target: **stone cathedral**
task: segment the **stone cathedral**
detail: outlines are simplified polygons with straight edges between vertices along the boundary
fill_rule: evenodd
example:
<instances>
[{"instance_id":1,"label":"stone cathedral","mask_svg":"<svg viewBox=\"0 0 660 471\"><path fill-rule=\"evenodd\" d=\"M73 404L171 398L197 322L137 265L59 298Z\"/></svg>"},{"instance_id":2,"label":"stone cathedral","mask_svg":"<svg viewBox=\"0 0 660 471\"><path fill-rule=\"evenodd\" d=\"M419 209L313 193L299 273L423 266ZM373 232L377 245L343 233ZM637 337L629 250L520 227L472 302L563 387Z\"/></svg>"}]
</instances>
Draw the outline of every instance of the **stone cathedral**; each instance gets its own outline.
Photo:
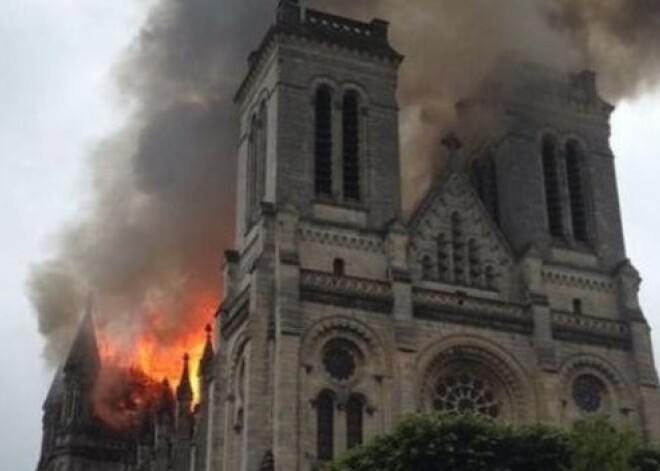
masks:
<instances>
[{"instance_id":1,"label":"stone cathedral","mask_svg":"<svg viewBox=\"0 0 660 471\"><path fill-rule=\"evenodd\" d=\"M563 74L531 63L511 62L493 73L478 93L458 103L459 131L443 140L447 164L409 218L402 217L399 128L397 73L403 58L388 41L388 24L380 19L365 23L303 8L295 0L281 0L274 24L249 60L249 69L235 96L240 125L236 250L225 253L225 298L217 314L215 352L209 340L203 360L201 404L191 414L187 365L176 396L139 438L119 439L75 420L63 424L61 405L70 395L67 378L89 375L96 361L82 359L79 349L94 349L93 341L78 340L45 405L43 454L39 470L307 471L376 435L391 430L405 413L420 411L474 411L512 424L543 423L568 426L580 418L601 413L617 424L634 428L649 440L660 440L658 383L648 325L638 303L639 276L625 252L613 157L609 144L611 106L598 97L594 73ZM479 130L485 121L498 123Z\"/></svg>"}]
</instances>

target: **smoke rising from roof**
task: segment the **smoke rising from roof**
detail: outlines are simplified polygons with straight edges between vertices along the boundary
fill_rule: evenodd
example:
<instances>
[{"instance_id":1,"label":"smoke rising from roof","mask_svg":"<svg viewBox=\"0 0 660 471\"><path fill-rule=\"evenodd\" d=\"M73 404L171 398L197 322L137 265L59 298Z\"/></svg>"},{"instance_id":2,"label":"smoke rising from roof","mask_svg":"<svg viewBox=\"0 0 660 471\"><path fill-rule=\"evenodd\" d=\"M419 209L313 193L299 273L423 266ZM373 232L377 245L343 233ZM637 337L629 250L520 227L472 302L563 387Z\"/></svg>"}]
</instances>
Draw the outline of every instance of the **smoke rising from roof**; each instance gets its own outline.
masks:
<instances>
[{"instance_id":1,"label":"smoke rising from roof","mask_svg":"<svg viewBox=\"0 0 660 471\"><path fill-rule=\"evenodd\" d=\"M30 291L42 334L47 338L46 357L58 362L66 352L76 327L78 308L89 291L95 292L99 324L130 334L150 326L164 342L188 328L194 298L219 293L219 265L223 249L231 247L233 237L235 178L235 151L238 133L232 97L244 71L248 52L255 47L274 16L275 0L160 0L119 68L119 86L136 106L134 115L121 133L108 139L90 159L94 193L81 218L63 231L58 254L33 269ZM455 100L472 93L503 54L509 53L566 70L588 67L600 73L601 91L612 101L635 94L654 84L660 70L660 3L655 0L309 0L306 5L364 19L379 16L391 21L391 43L406 56L401 73L400 99L404 173L404 198L410 209L430 175L440 167L439 138L453 125ZM145 323L141 313L156 307L166 315L163 323Z\"/></svg>"}]
</instances>

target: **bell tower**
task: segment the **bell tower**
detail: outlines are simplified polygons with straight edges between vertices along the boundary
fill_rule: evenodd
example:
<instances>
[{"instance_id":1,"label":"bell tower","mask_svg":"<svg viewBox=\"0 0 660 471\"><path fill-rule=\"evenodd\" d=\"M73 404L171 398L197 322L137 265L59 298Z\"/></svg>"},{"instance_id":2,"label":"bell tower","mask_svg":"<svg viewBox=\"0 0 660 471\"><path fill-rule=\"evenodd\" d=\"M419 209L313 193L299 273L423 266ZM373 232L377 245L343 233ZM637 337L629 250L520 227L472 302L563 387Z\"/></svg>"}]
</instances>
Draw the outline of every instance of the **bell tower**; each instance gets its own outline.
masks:
<instances>
[{"instance_id":1,"label":"bell tower","mask_svg":"<svg viewBox=\"0 0 660 471\"><path fill-rule=\"evenodd\" d=\"M296 0L281 0L277 12L277 20L258 49L249 56L247 74L235 96L240 118L239 174L237 223L239 247L244 245L247 236L258 220L263 202L280 208L289 207L305 216L331 221L347 221L365 227L379 227L400 215L400 188L398 118L396 98L397 72L402 57L391 48L387 39L388 24L380 20L364 23L302 8Z\"/></svg>"},{"instance_id":2,"label":"bell tower","mask_svg":"<svg viewBox=\"0 0 660 471\"><path fill-rule=\"evenodd\" d=\"M478 126L480 135L473 150L472 174L475 185L491 213L496 212L497 223L517 251L521 251L532 245L543 252L548 260L564 261L568 258L583 260L576 263L609 272L626 259L615 174L614 157L609 144L611 114L614 108L602 99L597 91L595 74L589 71L573 74L559 72L534 63L506 60L487 80L477 98L461 102L458 107L462 125L469 135L471 128Z\"/></svg>"},{"instance_id":3,"label":"bell tower","mask_svg":"<svg viewBox=\"0 0 660 471\"><path fill-rule=\"evenodd\" d=\"M213 457L213 469L226 471L268 469L313 469L325 456L312 443L314 420L306 416L322 408L314 397L307 399L297 378L306 367L299 355L304 332L314 321L314 311L305 307L301 287L319 273L324 277L368 276L371 270L385 276L388 268L381 254L382 236L388 224L400 217L400 186L397 89L397 71L402 58L388 43L388 24L380 20L362 22L304 8L295 0L281 0L275 22L256 51L249 56L248 71L235 96L241 131L238 152L237 251L225 254L225 302L219 314L219 361L215 376L214 433L218 441ZM361 423L366 406L353 395L351 420L360 426L349 440L337 425L336 434L323 445L336 454L362 439ZM328 416L344 417L337 396L332 396ZM324 244L326 230L337 228L331 243ZM376 270L369 260L379 256ZM368 242L361 242L360 234L368 234Z\"/></svg>"}]
</instances>

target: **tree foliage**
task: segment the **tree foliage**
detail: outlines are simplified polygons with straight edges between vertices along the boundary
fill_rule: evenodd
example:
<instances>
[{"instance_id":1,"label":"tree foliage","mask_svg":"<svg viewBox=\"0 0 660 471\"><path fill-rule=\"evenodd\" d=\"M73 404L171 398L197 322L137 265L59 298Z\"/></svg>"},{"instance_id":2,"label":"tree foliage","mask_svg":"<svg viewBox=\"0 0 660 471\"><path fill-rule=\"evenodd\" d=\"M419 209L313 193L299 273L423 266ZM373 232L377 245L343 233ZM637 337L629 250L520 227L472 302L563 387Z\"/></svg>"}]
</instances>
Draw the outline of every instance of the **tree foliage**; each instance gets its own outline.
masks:
<instances>
[{"instance_id":1,"label":"tree foliage","mask_svg":"<svg viewBox=\"0 0 660 471\"><path fill-rule=\"evenodd\" d=\"M660 471L660 450L642 447L633 433L628 431L618 431L603 419L595 419L579 423L570 431L540 425L517 428L499 423L477 415L450 415L432 414L411 416L402 422L393 433L378 437L359 449L352 450L336 461L323 467L323 471L526 471Z\"/></svg>"}]
</instances>

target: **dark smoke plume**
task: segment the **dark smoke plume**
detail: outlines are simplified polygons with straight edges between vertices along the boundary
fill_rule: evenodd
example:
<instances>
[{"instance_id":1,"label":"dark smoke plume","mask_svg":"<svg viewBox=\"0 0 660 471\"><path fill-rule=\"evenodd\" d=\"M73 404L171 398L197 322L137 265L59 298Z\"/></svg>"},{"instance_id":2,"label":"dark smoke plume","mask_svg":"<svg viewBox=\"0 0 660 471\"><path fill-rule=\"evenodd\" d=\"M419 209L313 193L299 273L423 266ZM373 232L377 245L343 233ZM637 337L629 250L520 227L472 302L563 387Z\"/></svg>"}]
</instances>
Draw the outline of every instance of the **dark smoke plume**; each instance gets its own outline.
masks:
<instances>
[{"instance_id":1,"label":"dark smoke plume","mask_svg":"<svg viewBox=\"0 0 660 471\"><path fill-rule=\"evenodd\" d=\"M245 70L245 57L257 44L274 15L275 0L159 0L119 70L119 85L136 105L135 114L122 133L107 140L90 160L95 192L82 219L64 231L57 256L35 268L29 284L41 331L47 340L46 354L52 361L62 358L77 324L76 307L88 292L95 292L100 323L128 332L145 328L143 311L156 307L166 313L166 323L152 327L164 342L185 328L197 296L219 293L219 262L222 250L232 245L234 215L236 123L231 97ZM602 92L613 101L635 94L656 82L660 68L660 3L656 0L310 0L306 5L366 19L377 15L392 22L392 44L407 57L402 68L400 94L404 173L404 198L409 210L428 181L427 176L440 168L439 137L453 125L455 100L473 92L503 54L509 53L565 70L589 67L600 73Z\"/></svg>"}]
</instances>

